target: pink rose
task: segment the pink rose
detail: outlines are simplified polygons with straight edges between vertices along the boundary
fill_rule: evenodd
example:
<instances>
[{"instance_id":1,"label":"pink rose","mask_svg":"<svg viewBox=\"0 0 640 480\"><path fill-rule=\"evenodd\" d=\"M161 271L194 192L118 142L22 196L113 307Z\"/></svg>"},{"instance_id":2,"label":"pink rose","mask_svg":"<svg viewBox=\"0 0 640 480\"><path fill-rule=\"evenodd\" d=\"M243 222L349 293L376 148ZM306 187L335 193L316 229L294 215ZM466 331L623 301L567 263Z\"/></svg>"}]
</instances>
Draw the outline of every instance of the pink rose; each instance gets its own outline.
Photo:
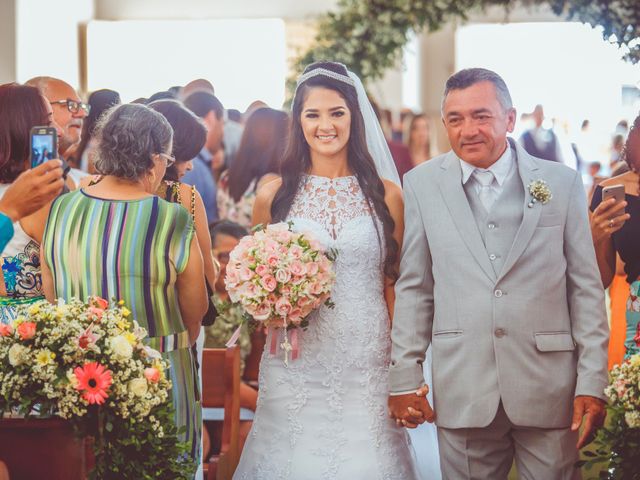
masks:
<instances>
[{"instance_id":1,"label":"pink rose","mask_svg":"<svg viewBox=\"0 0 640 480\"><path fill-rule=\"evenodd\" d=\"M312 294L315 295L320 295L324 290L324 286L319 282L315 282L311 284L310 289Z\"/></svg>"},{"instance_id":2,"label":"pink rose","mask_svg":"<svg viewBox=\"0 0 640 480\"><path fill-rule=\"evenodd\" d=\"M288 271L283 269L279 269L276 273L275 277L278 282L283 283L288 283L291 278L291 273Z\"/></svg>"},{"instance_id":3,"label":"pink rose","mask_svg":"<svg viewBox=\"0 0 640 480\"><path fill-rule=\"evenodd\" d=\"M302 314L302 309L298 308L293 308L290 313L289 312L288 319L293 323L298 325L302 320L303 319Z\"/></svg>"},{"instance_id":4,"label":"pink rose","mask_svg":"<svg viewBox=\"0 0 640 480\"><path fill-rule=\"evenodd\" d=\"M271 305L267 303L261 303L255 310L255 312L251 315L255 318L253 319L260 321L264 321L268 319L271 315Z\"/></svg>"},{"instance_id":5,"label":"pink rose","mask_svg":"<svg viewBox=\"0 0 640 480\"><path fill-rule=\"evenodd\" d=\"M289 269L290 269L291 274L295 276L300 276L304 275L306 270L304 266L301 261L295 260L297 261L292 262Z\"/></svg>"},{"instance_id":6,"label":"pink rose","mask_svg":"<svg viewBox=\"0 0 640 480\"><path fill-rule=\"evenodd\" d=\"M95 316L98 321L102 318L104 311L103 309L95 307L94 308L93 306L88 308L88 312Z\"/></svg>"},{"instance_id":7,"label":"pink rose","mask_svg":"<svg viewBox=\"0 0 640 480\"><path fill-rule=\"evenodd\" d=\"M253 272L248 268L243 266L241 266L238 271L238 274L241 281L246 281L250 280L253 276Z\"/></svg>"},{"instance_id":8,"label":"pink rose","mask_svg":"<svg viewBox=\"0 0 640 480\"><path fill-rule=\"evenodd\" d=\"M311 304L311 300L306 296L302 296L298 299L297 304L298 306L302 308L303 308Z\"/></svg>"},{"instance_id":9,"label":"pink rose","mask_svg":"<svg viewBox=\"0 0 640 480\"><path fill-rule=\"evenodd\" d=\"M291 288L290 286L285 284L284 286L283 284L279 292L283 295L289 295L291 292Z\"/></svg>"},{"instance_id":10,"label":"pink rose","mask_svg":"<svg viewBox=\"0 0 640 480\"><path fill-rule=\"evenodd\" d=\"M263 277L268 274L270 273L270 269L267 265L261 264L256 267L255 273L261 277Z\"/></svg>"},{"instance_id":11,"label":"pink rose","mask_svg":"<svg viewBox=\"0 0 640 480\"><path fill-rule=\"evenodd\" d=\"M267 264L272 267L274 267L278 266L280 258L275 254L272 254L268 256L267 260Z\"/></svg>"},{"instance_id":12,"label":"pink rose","mask_svg":"<svg viewBox=\"0 0 640 480\"><path fill-rule=\"evenodd\" d=\"M300 259L303 255L304 251L301 247L297 245L293 245L290 249L289 254L295 259Z\"/></svg>"},{"instance_id":13,"label":"pink rose","mask_svg":"<svg viewBox=\"0 0 640 480\"><path fill-rule=\"evenodd\" d=\"M277 280L272 275L268 275L260 279L260 283L264 289L268 292L272 292L276 289L277 285Z\"/></svg>"},{"instance_id":14,"label":"pink rose","mask_svg":"<svg viewBox=\"0 0 640 480\"><path fill-rule=\"evenodd\" d=\"M307 277L305 276L294 276L292 279L291 283L294 285L298 285L307 280Z\"/></svg>"},{"instance_id":15,"label":"pink rose","mask_svg":"<svg viewBox=\"0 0 640 480\"><path fill-rule=\"evenodd\" d=\"M280 297L277 301L275 305L275 310L277 314L284 316L286 316L291 312L292 308L291 304L289 302L285 297Z\"/></svg>"},{"instance_id":16,"label":"pink rose","mask_svg":"<svg viewBox=\"0 0 640 480\"><path fill-rule=\"evenodd\" d=\"M4 324L0 323L0 336L7 337L7 336L11 336L13 334L14 330L12 326L8 324Z\"/></svg>"},{"instance_id":17,"label":"pink rose","mask_svg":"<svg viewBox=\"0 0 640 480\"><path fill-rule=\"evenodd\" d=\"M151 383L157 383L160 379L160 372L157 368L151 367L144 369L144 377Z\"/></svg>"},{"instance_id":18,"label":"pink rose","mask_svg":"<svg viewBox=\"0 0 640 480\"><path fill-rule=\"evenodd\" d=\"M306 266L306 271L307 275L312 276L316 275L317 274L319 270L319 266L317 262L309 262Z\"/></svg>"},{"instance_id":19,"label":"pink rose","mask_svg":"<svg viewBox=\"0 0 640 480\"><path fill-rule=\"evenodd\" d=\"M236 269L231 269L227 268L226 272L225 283L226 287L229 288L235 287L239 282L239 277L238 273Z\"/></svg>"},{"instance_id":20,"label":"pink rose","mask_svg":"<svg viewBox=\"0 0 640 480\"><path fill-rule=\"evenodd\" d=\"M23 322L17 327L17 331L19 335L22 340L28 340L34 337L36 332L36 323L32 322Z\"/></svg>"}]
</instances>

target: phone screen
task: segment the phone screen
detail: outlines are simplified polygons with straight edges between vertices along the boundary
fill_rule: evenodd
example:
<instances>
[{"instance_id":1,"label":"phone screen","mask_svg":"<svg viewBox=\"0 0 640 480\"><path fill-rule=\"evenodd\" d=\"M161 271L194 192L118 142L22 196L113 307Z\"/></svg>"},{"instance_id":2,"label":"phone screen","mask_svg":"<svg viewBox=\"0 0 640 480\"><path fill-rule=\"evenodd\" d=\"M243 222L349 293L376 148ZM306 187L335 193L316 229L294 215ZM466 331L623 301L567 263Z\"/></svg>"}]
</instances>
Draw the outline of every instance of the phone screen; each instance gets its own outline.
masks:
<instances>
[{"instance_id":1,"label":"phone screen","mask_svg":"<svg viewBox=\"0 0 640 480\"><path fill-rule=\"evenodd\" d=\"M46 133L33 133L31 136L31 162L32 168L37 166L51 159L56 158L57 155L54 135Z\"/></svg>"}]
</instances>

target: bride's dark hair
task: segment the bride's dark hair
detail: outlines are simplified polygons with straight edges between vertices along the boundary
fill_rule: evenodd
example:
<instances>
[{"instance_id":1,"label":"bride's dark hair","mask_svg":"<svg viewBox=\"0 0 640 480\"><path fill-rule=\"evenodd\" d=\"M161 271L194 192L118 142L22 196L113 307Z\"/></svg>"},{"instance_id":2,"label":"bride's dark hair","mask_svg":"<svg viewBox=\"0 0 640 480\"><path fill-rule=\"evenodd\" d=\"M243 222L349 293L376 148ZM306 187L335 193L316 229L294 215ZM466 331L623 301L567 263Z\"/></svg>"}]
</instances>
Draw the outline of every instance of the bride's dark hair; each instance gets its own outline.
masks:
<instances>
[{"instance_id":1,"label":"bride's dark hair","mask_svg":"<svg viewBox=\"0 0 640 480\"><path fill-rule=\"evenodd\" d=\"M271 212L272 221L277 222L284 221L289 213L299 186L304 174L311 169L311 163L309 147L305 139L301 124L301 117L303 105L308 93L312 88L319 87L336 91L345 101L351 113L350 137L348 143L348 165L356 177L370 209L382 223L386 254L384 265L384 275L394 279L398 276L396 265L399 247L393 236L395 223L384 200L385 187L377 172L375 165L367 147L363 117L358 104L357 93L355 87L342 81L321 74L310 78L298 87L293 103L291 129L288 144L281 167L282 184L272 201ZM331 62L316 62L306 67L304 74L317 68L323 68L348 77L348 72L342 64ZM381 236L378 230L379 241ZM376 221L376 231L378 226Z\"/></svg>"}]
</instances>

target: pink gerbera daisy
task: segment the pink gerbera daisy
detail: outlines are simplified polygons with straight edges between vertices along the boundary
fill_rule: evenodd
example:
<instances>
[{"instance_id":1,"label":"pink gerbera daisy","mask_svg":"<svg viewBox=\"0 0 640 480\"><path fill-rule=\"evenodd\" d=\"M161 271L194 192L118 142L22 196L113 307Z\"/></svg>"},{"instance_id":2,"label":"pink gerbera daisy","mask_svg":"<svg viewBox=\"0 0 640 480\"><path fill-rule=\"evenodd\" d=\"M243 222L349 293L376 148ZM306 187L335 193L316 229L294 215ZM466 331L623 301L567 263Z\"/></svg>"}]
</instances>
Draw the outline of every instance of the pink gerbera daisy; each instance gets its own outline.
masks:
<instances>
[{"instance_id":1,"label":"pink gerbera daisy","mask_svg":"<svg viewBox=\"0 0 640 480\"><path fill-rule=\"evenodd\" d=\"M91 404L103 404L108 396L107 391L112 383L112 379L111 372L101 365L96 362L85 363L84 367L76 367L74 373L78 381L76 389L84 392L81 396Z\"/></svg>"}]
</instances>

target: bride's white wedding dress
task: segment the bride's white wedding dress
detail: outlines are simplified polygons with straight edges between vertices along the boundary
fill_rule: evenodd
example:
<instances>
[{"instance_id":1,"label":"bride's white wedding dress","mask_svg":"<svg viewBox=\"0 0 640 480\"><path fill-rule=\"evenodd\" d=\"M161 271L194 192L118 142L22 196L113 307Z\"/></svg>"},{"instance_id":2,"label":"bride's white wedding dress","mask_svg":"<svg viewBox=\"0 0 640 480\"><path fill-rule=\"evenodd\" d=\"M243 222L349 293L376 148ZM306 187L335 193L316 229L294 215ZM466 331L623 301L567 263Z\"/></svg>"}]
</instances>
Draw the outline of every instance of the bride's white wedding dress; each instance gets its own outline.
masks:
<instances>
[{"instance_id":1,"label":"bride's white wedding dress","mask_svg":"<svg viewBox=\"0 0 640 480\"><path fill-rule=\"evenodd\" d=\"M417 477L414 457L406 431L388 417L388 366L390 358L390 338L389 317L384 295L382 266L384 258L373 219L356 177L343 177L332 180L324 177L305 176L289 215L296 231L309 232L327 247L337 249L336 280L331 299L336 304L333 309L324 306L311 314L308 330L301 333L300 357L285 366L281 350L274 356L269 353L270 337L261 360L259 400L251 432L246 442L239 465L234 476L234 480L379 479L413 480Z\"/></svg>"}]
</instances>

